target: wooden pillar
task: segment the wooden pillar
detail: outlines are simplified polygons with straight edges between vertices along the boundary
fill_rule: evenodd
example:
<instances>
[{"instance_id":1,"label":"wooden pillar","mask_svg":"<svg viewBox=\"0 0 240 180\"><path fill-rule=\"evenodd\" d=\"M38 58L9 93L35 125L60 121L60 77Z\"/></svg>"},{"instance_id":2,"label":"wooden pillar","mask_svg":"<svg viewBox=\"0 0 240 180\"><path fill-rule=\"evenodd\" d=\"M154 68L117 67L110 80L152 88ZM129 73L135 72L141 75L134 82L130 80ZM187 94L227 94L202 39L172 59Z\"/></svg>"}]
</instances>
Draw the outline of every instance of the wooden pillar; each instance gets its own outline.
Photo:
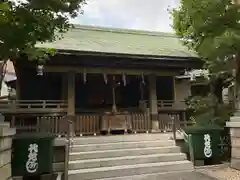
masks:
<instances>
[{"instance_id":1,"label":"wooden pillar","mask_svg":"<svg viewBox=\"0 0 240 180\"><path fill-rule=\"evenodd\" d=\"M175 76L171 77L173 78L173 100L176 101L177 99L176 100L177 96L176 98L177 91L177 87L176 89L177 85L176 87L176 81Z\"/></svg>"},{"instance_id":2,"label":"wooden pillar","mask_svg":"<svg viewBox=\"0 0 240 180\"><path fill-rule=\"evenodd\" d=\"M65 73L63 73L62 76L62 100L67 100L67 88L68 90L67 81L67 77Z\"/></svg>"},{"instance_id":3,"label":"wooden pillar","mask_svg":"<svg viewBox=\"0 0 240 180\"><path fill-rule=\"evenodd\" d=\"M68 72L68 76L67 74L68 80L68 84L67 82L68 88L68 110L67 114L71 116L74 116L75 114L75 73L73 72Z\"/></svg>"},{"instance_id":4,"label":"wooden pillar","mask_svg":"<svg viewBox=\"0 0 240 180\"><path fill-rule=\"evenodd\" d=\"M148 76L149 84L149 103L150 113L152 124L152 131L155 132L153 131L158 131L159 129L158 112L157 94L156 83L156 75L151 74L151 75Z\"/></svg>"}]
</instances>

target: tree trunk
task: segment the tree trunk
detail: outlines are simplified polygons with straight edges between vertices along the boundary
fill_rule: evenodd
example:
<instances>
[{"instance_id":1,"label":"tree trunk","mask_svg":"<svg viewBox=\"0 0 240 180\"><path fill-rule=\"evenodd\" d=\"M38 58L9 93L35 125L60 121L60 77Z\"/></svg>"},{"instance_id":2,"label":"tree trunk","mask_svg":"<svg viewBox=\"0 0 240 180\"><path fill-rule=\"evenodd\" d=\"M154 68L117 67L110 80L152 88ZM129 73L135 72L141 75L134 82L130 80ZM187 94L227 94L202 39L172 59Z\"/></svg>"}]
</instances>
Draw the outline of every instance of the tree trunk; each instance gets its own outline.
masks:
<instances>
[{"instance_id":1,"label":"tree trunk","mask_svg":"<svg viewBox=\"0 0 240 180\"><path fill-rule=\"evenodd\" d=\"M235 107L236 111L240 111L240 57L238 54L236 57L236 65L235 80L235 93L234 91L235 97Z\"/></svg>"},{"instance_id":2,"label":"tree trunk","mask_svg":"<svg viewBox=\"0 0 240 180\"><path fill-rule=\"evenodd\" d=\"M239 70L238 70L235 81L235 107L236 111L240 111L240 80L239 77L240 79L240 74Z\"/></svg>"},{"instance_id":3,"label":"tree trunk","mask_svg":"<svg viewBox=\"0 0 240 180\"><path fill-rule=\"evenodd\" d=\"M223 104L223 102L222 93L224 84L222 79L220 78L216 79L213 83L213 87L214 85L213 90L213 94L216 96L218 103Z\"/></svg>"}]
</instances>

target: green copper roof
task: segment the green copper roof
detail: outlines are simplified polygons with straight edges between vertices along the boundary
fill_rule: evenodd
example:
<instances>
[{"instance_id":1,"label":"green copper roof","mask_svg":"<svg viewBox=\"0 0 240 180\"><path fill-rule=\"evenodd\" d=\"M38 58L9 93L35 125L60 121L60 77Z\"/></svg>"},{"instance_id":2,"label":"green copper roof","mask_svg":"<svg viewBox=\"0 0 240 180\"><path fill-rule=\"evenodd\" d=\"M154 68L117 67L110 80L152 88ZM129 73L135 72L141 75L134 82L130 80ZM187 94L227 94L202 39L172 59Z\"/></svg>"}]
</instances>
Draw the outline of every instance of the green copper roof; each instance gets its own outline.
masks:
<instances>
[{"instance_id":1,"label":"green copper roof","mask_svg":"<svg viewBox=\"0 0 240 180\"><path fill-rule=\"evenodd\" d=\"M119 29L106 28L89 26L85 26L75 25L75 28L64 34L64 38L50 43L38 44L37 47L48 48L53 48L61 50L86 51L94 52L113 53L124 54L141 55L164 56L190 57L198 57L195 53L189 51L186 47L182 45L178 37L174 35L169 33L165 33L144 31L133 30Z\"/></svg>"}]
</instances>

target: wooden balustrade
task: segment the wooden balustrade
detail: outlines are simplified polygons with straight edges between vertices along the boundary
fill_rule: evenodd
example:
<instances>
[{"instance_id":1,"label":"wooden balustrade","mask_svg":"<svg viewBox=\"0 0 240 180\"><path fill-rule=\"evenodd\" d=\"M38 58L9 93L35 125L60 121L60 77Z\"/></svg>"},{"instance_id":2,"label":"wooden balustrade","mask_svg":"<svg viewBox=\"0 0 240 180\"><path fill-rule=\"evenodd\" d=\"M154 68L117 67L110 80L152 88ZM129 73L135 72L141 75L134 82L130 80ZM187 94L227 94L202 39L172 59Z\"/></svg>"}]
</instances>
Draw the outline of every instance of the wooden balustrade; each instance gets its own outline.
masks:
<instances>
[{"instance_id":1,"label":"wooden balustrade","mask_svg":"<svg viewBox=\"0 0 240 180\"><path fill-rule=\"evenodd\" d=\"M136 133L139 132L150 132L151 130L151 122L150 115L146 113L133 113L135 114L131 114L132 127L132 131Z\"/></svg>"},{"instance_id":2,"label":"wooden balustrade","mask_svg":"<svg viewBox=\"0 0 240 180\"><path fill-rule=\"evenodd\" d=\"M158 100L157 102L158 108L163 109L182 109L186 108L186 106L185 101L181 101L169 100ZM143 102L147 104L148 104L148 100L144 100Z\"/></svg>"},{"instance_id":3,"label":"wooden balustrade","mask_svg":"<svg viewBox=\"0 0 240 180\"><path fill-rule=\"evenodd\" d=\"M158 100L158 107L161 108L169 108L178 109L182 109L186 108L186 105L184 101L180 101L168 100Z\"/></svg>"},{"instance_id":4,"label":"wooden balustrade","mask_svg":"<svg viewBox=\"0 0 240 180\"><path fill-rule=\"evenodd\" d=\"M59 100L0 100L0 112L3 113L36 113L53 112L51 113L66 112L67 110L67 101Z\"/></svg>"},{"instance_id":5,"label":"wooden balustrade","mask_svg":"<svg viewBox=\"0 0 240 180\"><path fill-rule=\"evenodd\" d=\"M18 134L19 133L27 133L31 132L40 133L48 133L58 135L65 135L63 134L67 133L67 125L68 123L63 116L44 116L42 117L36 117L36 119L18 119L10 122L11 126L12 127L16 128Z\"/></svg>"},{"instance_id":6,"label":"wooden balustrade","mask_svg":"<svg viewBox=\"0 0 240 180\"><path fill-rule=\"evenodd\" d=\"M45 133L54 134L58 136L65 136L68 132L68 121L66 117L62 116L44 116L42 117L38 117L37 120L36 128L36 132Z\"/></svg>"},{"instance_id":7,"label":"wooden balustrade","mask_svg":"<svg viewBox=\"0 0 240 180\"><path fill-rule=\"evenodd\" d=\"M159 127L159 129L163 132L172 132L173 130L173 125L171 117L175 118L175 123L179 123L177 122L181 119L179 119L179 114L169 115L171 114L166 113L162 113L158 115Z\"/></svg>"},{"instance_id":8,"label":"wooden balustrade","mask_svg":"<svg viewBox=\"0 0 240 180\"><path fill-rule=\"evenodd\" d=\"M16 128L16 132L17 134L21 133L25 133L36 132L37 130L36 122L31 122L27 120L23 119L19 119L18 121L11 121L10 123L11 127L12 127Z\"/></svg>"},{"instance_id":9,"label":"wooden balustrade","mask_svg":"<svg viewBox=\"0 0 240 180\"><path fill-rule=\"evenodd\" d=\"M41 133L47 133L54 134L58 136L66 136L68 132L68 116L42 116L34 119L17 119L11 122L11 126L16 128L18 133L32 132ZM87 135L95 135L100 134L101 129L102 115L85 114L83 115L76 115L73 121L73 127L74 125L73 131L76 136ZM182 128L193 124L193 122L185 121L181 121L179 114L175 113L162 113L158 115L159 127L160 131L165 132L173 132L176 136L176 131ZM147 132L151 132L152 121L149 114L145 113L134 113L127 115L125 115L128 120L129 118L129 122L128 131L136 133Z\"/></svg>"},{"instance_id":10,"label":"wooden balustrade","mask_svg":"<svg viewBox=\"0 0 240 180\"><path fill-rule=\"evenodd\" d=\"M76 118L74 125L75 129L75 134L78 135L85 135L90 134L95 135L100 133L100 116L98 115L77 115Z\"/></svg>"},{"instance_id":11,"label":"wooden balustrade","mask_svg":"<svg viewBox=\"0 0 240 180\"><path fill-rule=\"evenodd\" d=\"M61 100L0 100L0 112L3 113L48 113L46 112L56 113L67 112L67 105L68 107L67 101ZM158 106L160 110L182 109L186 108L185 102L183 101L163 100L158 100ZM148 103L148 100L143 102Z\"/></svg>"}]
</instances>

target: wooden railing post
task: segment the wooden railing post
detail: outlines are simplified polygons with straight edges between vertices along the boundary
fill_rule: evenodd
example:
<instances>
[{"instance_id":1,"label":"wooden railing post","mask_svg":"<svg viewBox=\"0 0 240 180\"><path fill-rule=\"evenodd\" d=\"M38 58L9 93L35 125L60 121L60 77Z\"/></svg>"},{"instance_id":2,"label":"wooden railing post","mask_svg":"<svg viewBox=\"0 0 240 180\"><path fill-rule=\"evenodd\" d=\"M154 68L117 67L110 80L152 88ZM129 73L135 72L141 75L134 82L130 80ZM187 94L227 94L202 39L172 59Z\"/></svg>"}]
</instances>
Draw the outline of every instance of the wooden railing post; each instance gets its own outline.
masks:
<instances>
[{"instance_id":1,"label":"wooden railing post","mask_svg":"<svg viewBox=\"0 0 240 180\"><path fill-rule=\"evenodd\" d=\"M173 138L175 142L176 140L176 123L174 115L170 115L170 117L172 121L172 126Z\"/></svg>"},{"instance_id":2,"label":"wooden railing post","mask_svg":"<svg viewBox=\"0 0 240 180\"><path fill-rule=\"evenodd\" d=\"M46 108L46 101L44 100L43 102L43 106L41 107Z\"/></svg>"},{"instance_id":3,"label":"wooden railing post","mask_svg":"<svg viewBox=\"0 0 240 180\"><path fill-rule=\"evenodd\" d=\"M64 171L64 180L68 180L68 175L69 163L69 159L70 145L70 140L68 139L66 140L65 149L65 156Z\"/></svg>"},{"instance_id":4,"label":"wooden railing post","mask_svg":"<svg viewBox=\"0 0 240 180\"><path fill-rule=\"evenodd\" d=\"M73 138L73 120L74 116L67 116L68 124L68 128L67 137L65 149L65 158L64 173L64 180L68 180L68 176L69 164L69 158L70 148L72 144Z\"/></svg>"},{"instance_id":5,"label":"wooden railing post","mask_svg":"<svg viewBox=\"0 0 240 180\"><path fill-rule=\"evenodd\" d=\"M183 112L182 113L182 117L184 124L185 129L187 126L186 113L186 111L185 111Z\"/></svg>"}]
</instances>

